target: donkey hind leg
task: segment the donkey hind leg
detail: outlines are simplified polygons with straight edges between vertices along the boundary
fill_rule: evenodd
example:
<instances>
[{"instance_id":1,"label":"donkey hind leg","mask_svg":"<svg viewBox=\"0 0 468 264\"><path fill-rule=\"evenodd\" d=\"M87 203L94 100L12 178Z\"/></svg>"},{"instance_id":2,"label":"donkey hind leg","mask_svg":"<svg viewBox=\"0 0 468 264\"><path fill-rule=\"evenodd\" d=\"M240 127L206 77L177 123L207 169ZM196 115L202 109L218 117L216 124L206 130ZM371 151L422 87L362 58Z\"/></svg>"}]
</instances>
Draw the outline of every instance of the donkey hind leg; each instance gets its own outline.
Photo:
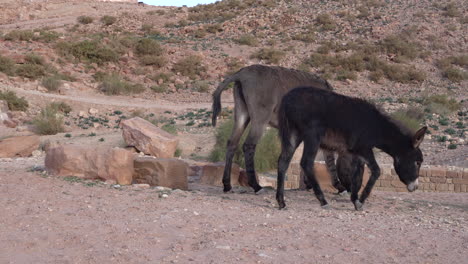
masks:
<instances>
[{"instance_id":1,"label":"donkey hind leg","mask_svg":"<svg viewBox=\"0 0 468 264\"><path fill-rule=\"evenodd\" d=\"M314 165L315 159L320 143L321 138L326 130L316 127L315 128L304 133L308 136L304 138L304 149L301 161L301 167L305 174L306 182L306 189L313 189L315 195L323 208L328 208L328 204L320 187L316 179L314 169Z\"/></svg>"},{"instance_id":2,"label":"donkey hind leg","mask_svg":"<svg viewBox=\"0 0 468 264\"><path fill-rule=\"evenodd\" d=\"M334 152L326 150L322 150L324 157L327 169L331 177L333 187L335 187L340 195L345 194L347 190L343 185L340 180L338 176L338 174L335 161L335 157Z\"/></svg>"},{"instance_id":3,"label":"donkey hind leg","mask_svg":"<svg viewBox=\"0 0 468 264\"><path fill-rule=\"evenodd\" d=\"M233 158L238 146L241 137L245 130L245 129L249 122L249 117L244 102L239 99L236 103L234 117L234 124L232 132L230 137L227 143L226 155L225 160L225 166L222 180L224 188L224 192L228 192L232 189L231 182L231 171Z\"/></svg>"},{"instance_id":4,"label":"donkey hind leg","mask_svg":"<svg viewBox=\"0 0 468 264\"><path fill-rule=\"evenodd\" d=\"M297 133L291 131L289 142L291 144L282 145L282 150L278 160L278 164L277 187L277 191L276 198L280 209L284 208L286 205L284 201L284 184L285 174L289 166L291 160L297 148L302 141L297 135Z\"/></svg>"},{"instance_id":5,"label":"donkey hind leg","mask_svg":"<svg viewBox=\"0 0 468 264\"><path fill-rule=\"evenodd\" d=\"M351 176L352 177L351 182L351 201L352 201L354 205L356 210L362 210L362 208L363 204L358 200L358 193L362 185L363 176L364 170L364 163L361 159L360 157L353 155L352 158L352 163L353 172Z\"/></svg>"},{"instance_id":6,"label":"donkey hind leg","mask_svg":"<svg viewBox=\"0 0 468 264\"><path fill-rule=\"evenodd\" d=\"M256 146L263 134L265 126L266 126L266 122L258 122L258 120L251 120L251 127L248 135L243 146L244 157L245 159L246 172L248 179L248 183L254 190L257 195L262 188L259 184L256 177L255 167L254 162L254 158Z\"/></svg>"},{"instance_id":7,"label":"donkey hind leg","mask_svg":"<svg viewBox=\"0 0 468 264\"><path fill-rule=\"evenodd\" d=\"M359 155L363 158L364 158L365 162L370 170L371 174L367 183L364 189L361 194L361 196L358 201L363 205L365 201L371 192L374 185L380 175L380 169L375 159L372 149L370 149Z\"/></svg>"}]
</instances>

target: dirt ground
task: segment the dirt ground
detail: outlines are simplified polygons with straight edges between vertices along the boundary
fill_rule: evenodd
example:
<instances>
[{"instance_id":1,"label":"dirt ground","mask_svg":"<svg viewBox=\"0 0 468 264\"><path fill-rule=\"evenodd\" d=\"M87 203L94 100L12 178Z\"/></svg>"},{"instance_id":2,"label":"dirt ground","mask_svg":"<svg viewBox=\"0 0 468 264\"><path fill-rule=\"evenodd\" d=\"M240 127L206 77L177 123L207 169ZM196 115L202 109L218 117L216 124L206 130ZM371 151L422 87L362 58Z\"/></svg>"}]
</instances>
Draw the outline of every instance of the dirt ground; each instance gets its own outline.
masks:
<instances>
[{"instance_id":1,"label":"dirt ground","mask_svg":"<svg viewBox=\"0 0 468 264\"><path fill-rule=\"evenodd\" d=\"M67 181L60 178L43 176L38 172L27 170L35 165L42 165L43 158L0 159L0 204L4 205L0 218L0 263L245 263L464 263L468 257L468 195L443 193L409 193L373 192L362 213L354 211L348 197L326 195L332 206L330 210L321 209L313 194L305 191L286 191L287 210L278 210L272 189L261 195L255 195L249 190L238 189L232 194L223 194L220 188L191 184L189 191L148 189L132 187L121 187L100 183Z\"/></svg>"}]
</instances>

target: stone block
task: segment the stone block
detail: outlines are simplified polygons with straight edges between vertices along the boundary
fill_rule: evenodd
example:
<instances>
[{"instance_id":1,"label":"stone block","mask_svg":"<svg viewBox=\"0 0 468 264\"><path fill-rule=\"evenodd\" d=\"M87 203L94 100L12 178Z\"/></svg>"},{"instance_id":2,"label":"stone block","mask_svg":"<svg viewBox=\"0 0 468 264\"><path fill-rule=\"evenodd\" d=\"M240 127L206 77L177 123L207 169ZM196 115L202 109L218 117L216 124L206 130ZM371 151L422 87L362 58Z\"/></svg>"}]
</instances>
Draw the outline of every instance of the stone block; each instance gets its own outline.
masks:
<instances>
[{"instance_id":1,"label":"stone block","mask_svg":"<svg viewBox=\"0 0 468 264\"><path fill-rule=\"evenodd\" d=\"M189 165L182 160L174 158L170 159L150 157L136 157L134 163L135 171L133 177L135 182L141 184L145 183L154 186L161 186L175 189L188 190L188 179Z\"/></svg>"}]
</instances>

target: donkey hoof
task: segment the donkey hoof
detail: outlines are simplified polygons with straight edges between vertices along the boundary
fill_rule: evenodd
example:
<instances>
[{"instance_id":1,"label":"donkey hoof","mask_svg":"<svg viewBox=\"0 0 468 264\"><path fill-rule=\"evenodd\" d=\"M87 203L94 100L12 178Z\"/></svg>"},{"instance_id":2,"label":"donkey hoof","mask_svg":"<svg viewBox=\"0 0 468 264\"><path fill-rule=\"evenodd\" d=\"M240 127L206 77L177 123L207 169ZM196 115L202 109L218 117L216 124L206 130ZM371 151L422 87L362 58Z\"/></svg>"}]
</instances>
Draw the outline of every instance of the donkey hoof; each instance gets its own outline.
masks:
<instances>
[{"instance_id":1,"label":"donkey hoof","mask_svg":"<svg viewBox=\"0 0 468 264\"><path fill-rule=\"evenodd\" d=\"M286 207L285 209L286 205L284 202L278 202L279 206L279 210L286 210Z\"/></svg>"},{"instance_id":2,"label":"donkey hoof","mask_svg":"<svg viewBox=\"0 0 468 264\"><path fill-rule=\"evenodd\" d=\"M358 211L362 211L363 205L359 200L357 200L354 202L355 210Z\"/></svg>"},{"instance_id":3,"label":"donkey hoof","mask_svg":"<svg viewBox=\"0 0 468 264\"><path fill-rule=\"evenodd\" d=\"M225 194L226 193L233 192L232 190L232 186L228 185L225 185L223 190Z\"/></svg>"},{"instance_id":4,"label":"donkey hoof","mask_svg":"<svg viewBox=\"0 0 468 264\"><path fill-rule=\"evenodd\" d=\"M255 192L256 195L264 194L266 192L264 188L262 188L256 191Z\"/></svg>"},{"instance_id":5,"label":"donkey hoof","mask_svg":"<svg viewBox=\"0 0 468 264\"><path fill-rule=\"evenodd\" d=\"M330 210L331 208L332 207L328 204L324 204L326 205L322 205L321 208L325 210Z\"/></svg>"}]
</instances>

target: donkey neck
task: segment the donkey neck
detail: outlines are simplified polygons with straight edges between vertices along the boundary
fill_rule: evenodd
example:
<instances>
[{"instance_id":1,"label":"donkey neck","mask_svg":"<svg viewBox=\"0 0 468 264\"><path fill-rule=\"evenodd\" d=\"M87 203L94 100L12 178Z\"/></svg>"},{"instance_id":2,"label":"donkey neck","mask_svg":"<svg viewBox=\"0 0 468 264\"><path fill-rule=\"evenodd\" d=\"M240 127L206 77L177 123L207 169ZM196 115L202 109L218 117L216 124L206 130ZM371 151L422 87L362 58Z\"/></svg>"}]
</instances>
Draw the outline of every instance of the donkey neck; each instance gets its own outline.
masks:
<instances>
[{"instance_id":1,"label":"donkey neck","mask_svg":"<svg viewBox=\"0 0 468 264\"><path fill-rule=\"evenodd\" d=\"M393 157L397 155L405 150L410 146L411 142L411 134L408 129L397 124L389 118L385 117L385 121L383 126L381 128L381 139L379 143L376 147L380 149Z\"/></svg>"}]
</instances>

